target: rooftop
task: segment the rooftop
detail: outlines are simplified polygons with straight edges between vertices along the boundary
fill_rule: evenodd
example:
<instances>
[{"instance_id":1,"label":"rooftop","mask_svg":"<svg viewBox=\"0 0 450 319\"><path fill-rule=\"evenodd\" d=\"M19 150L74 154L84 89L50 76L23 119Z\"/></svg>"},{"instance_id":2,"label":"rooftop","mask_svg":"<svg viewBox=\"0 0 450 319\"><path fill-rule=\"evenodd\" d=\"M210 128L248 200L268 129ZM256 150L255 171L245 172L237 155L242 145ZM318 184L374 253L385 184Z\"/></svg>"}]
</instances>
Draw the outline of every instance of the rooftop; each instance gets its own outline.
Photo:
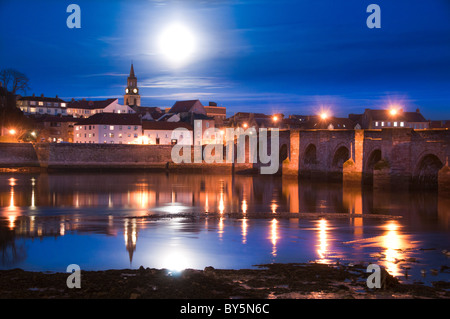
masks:
<instances>
[{"instance_id":1,"label":"rooftop","mask_svg":"<svg viewBox=\"0 0 450 319\"><path fill-rule=\"evenodd\" d=\"M187 123L183 122L175 122L155 121L143 121L142 124L144 130L173 130L179 128L185 128L189 130L193 130L192 126Z\"/></svg>"},{"instance_id":2,"label":"rooftop","mask_svg":"<svg viewBox=\"0 0 450 319\"><path fill-rule=\"evenodd\" d=\"M141 126L141 118L136 114L112 113L98 113L88 118L81 119L75 124L78 125L130 125Z\"/></svg>"},{"instance_id":3,"label":"rooftop","mask_svg":"<svg viewBox=\"0 0 450 319\"><path fill-rule=\"evenodd\" d=\"M112 99L110 99L93 101L94 100L84 100L86 99L76 101L74 100L70 102L69 101L68 108L83 109L103 109L105 108L119 99L110 98Z\"/></svg>"}]
</instances>

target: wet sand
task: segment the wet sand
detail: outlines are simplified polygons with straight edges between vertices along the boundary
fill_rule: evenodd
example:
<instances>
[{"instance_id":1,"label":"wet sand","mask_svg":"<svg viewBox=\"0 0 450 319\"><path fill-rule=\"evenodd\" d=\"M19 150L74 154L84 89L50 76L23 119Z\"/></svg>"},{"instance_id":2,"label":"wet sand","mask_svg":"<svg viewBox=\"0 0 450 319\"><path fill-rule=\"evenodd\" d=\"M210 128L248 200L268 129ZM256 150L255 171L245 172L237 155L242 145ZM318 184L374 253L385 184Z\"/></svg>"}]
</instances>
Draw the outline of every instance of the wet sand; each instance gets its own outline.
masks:
<instances>
[{"instance_id":1,"label":"wet sand","mask_svg":"<svg viewBox=\"0 0 450 319\"><path fill-rule=\"evenodd\" d=\"M68 288L66 284L69 273L48 273L24 271L20 269L4 270L0 271L0 298L7 299L171 299L328 299L403 299L417 298L450 299L450 282L433 282L432 287L421 284L402 284L394 277L382 269L382 289L368 288L366 282L368 275L365 265L330 265L311 263L309 264L275 264L259 265L257 269L226 270L207 267L203 270L187 269L181 272L172 272L166 269L153 269L147 268L98 271L81 271L81 288ZM440 271L448 272L449 268Z\"/></svg>"}]
</instances>

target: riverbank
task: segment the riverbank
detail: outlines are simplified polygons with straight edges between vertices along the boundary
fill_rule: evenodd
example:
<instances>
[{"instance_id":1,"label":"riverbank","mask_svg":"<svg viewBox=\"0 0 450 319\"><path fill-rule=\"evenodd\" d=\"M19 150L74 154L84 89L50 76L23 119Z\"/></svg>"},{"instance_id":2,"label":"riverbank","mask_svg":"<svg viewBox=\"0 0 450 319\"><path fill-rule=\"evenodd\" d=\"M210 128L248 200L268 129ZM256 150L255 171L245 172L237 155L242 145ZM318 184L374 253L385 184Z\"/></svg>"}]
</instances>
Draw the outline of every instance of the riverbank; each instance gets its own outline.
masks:
<instances>
[{"instance_id":1,"label":"riverbank","mask_svg":"<svg viewBox=\"0 0 450 319\"><path fill-rule=\"evenodd\" d=\"M187 269L181 272L172 272L166 269L152 269L148 268L96 271L81 271L81 288L68 289L65 283L70 273L49 273L24 271L20 269L4 270L0 271L0 297L4 299L160 299L324 299L404 299L417 298L450 299L450 282L434 282L431 287L420 284L402 284L383 269L382 274L382 289L368 289L366 282L368 275L365 265L331 265L311 263L309 264L273 264L259 265L257 269L226 270L207 267L203 270Z\"/></svg>"}]
</instances>

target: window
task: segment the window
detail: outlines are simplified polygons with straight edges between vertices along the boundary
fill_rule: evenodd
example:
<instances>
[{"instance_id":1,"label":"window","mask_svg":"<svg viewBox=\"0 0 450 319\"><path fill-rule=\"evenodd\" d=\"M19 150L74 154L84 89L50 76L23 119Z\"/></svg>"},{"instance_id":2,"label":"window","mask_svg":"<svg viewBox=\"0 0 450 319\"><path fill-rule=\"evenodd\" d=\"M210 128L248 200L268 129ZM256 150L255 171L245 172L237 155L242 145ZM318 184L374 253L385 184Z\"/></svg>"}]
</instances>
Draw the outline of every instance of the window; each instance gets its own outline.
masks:
<instances>
[{"instance_id":1,"label":"window","mask_svg":"<svg viewBox=\"0 0 450 319\"><path fill-rule=\"evenodd\" d=\"M381 126L384 127L385 125L385 123L383 122L381 122Z\"/></svg>"},{"instance_id":2,"label":"window","mask_svg":"<svg viewBox=\"0 0 450 319\"><path fill-rule=\"evenodd\" d=\"M106 124L105 126L104 124L103 129L105 129L106 131L107 127Z\"/></svg>"},{"instance_id":3,"label":"window","mask_svg":"<svg viewBox=\"0 0 450 319\"><path fill-rule=\"evenodd\" d=\"M128 126L128 130L132 129L131 128L131 126Z\"/></svg>"},{"instance_id":4,"label":"window","mask_svg":"<svg viewBox=\"0 0 450 319\"><path fill-rule=\"evenodd\" d=\"M107 137L107 134L105 133L102 135L105 137Z\"/></svg>"},{"instance_id":5,"label":"window","mask_svg":"<svg viewBox=\"0 0 450 319\"><path fill-rule=\"evenodd\" d=\"M77 130L78 132L79 128L77 125L75 129L76 130Z\"/></svg>"},{"instance_id":6,"label":"window","mask_svg":"<svg viewBox=\"0 0 450 319\"><path fill-rule=\"evenodd\" d=\"M38 103L39 106L43 106L45 104L42 102L38 102Z\"/></svg>"},{"instance_id":7,"label":"window","mask_svg":"<svg viewBox=\"0 0 450 319\"><path fill-rule=\"evenodd\" d=\"M110 130L114 130L114 126L110 126Z\"/></svg>"},{"instance_id":8,"label":"window","mask_svg":"<svg viewBox=\"0 0 450 319\"><path fill-rule=\"evenodd\" d=\"M122 138L122 134L120 132L119 137L120 138Z\"/></svg>"},{"instance_id":9,"label":"window","mask_svg":"<svg viewBox=\"0 0 450 319\"><path fill-rule=\"evenodd\" d=\"M109 137L112 138L114 138L114 133L109 133Z\"/></svg>"},{"instance_id":10,"label":"window","mask_svg":"<svg viewBox=\"0 0 450 319\"><path fill-rule=\"evenodd\" d=\"M137 130L139 128L136 126L134 126L134 130Z\"/></svg>"},{"instance_id":11,"label":"window","mask_svg":"<svg viewBox=\"0 0 450 319\"><path fill-rule=\"evenodd\" d=\"M209 122L206 122L206 128L209 128Z\"/></svg>"},{"instance_id":12,"label":"window","mask_svg":"<svg viewBox=\"0 0 450 319\"><path fill-rule=\"evenodd\" d=\"M134 138L138 138L138 134L134 134Z\"/></svg>"},{"instance_id":13,"label":"window","mask_svg":"<svg viewBox=\"0 0 450 319\"><path fill-rule=\"evenodd\" d=\"M119 126L119 130L122 130L122 126Z\"/></svg>"},{"instance_id":14,"label":"window","mask_svg":"<svg viewBox=\"0 0 450 319\"><path fill-rule=\"evenodd\" d=\"M404 127L404 122L400 122L400 127Z\"/></svg>"},{"instance_id":15,"label":"window","mask_svg":"<svg viewBox=\"0 0 450 319\"><path fill-rule=\"evenodd\" d=\"M89 124L89 130L93 129L92 128L91 124L90 126Z\"/></svg>"},{"instance_id":16,"label":"window","mask_svg":"<svg viewBox=\"0 0 450 319\"><path fill-rule=\"evenodd\" d=\"M66 107L66 103L61 103L61 107Z\"/></svg>"},{"instance_id":17,"label":"window","mask_svg":"<svg viewBox=\"0 0 450 319\"><path fill-rule=\"evenodd\" d=\"M397 127L398 126L398 122L394 122L394 127Z\"/></svg>"},{"instance_id":18,"label":"window","mask_svg":"<svg viewBox=\"0 0 450 319\"><path fill-rule=\"evenodd\" d=\"M379 126L379 122L375 122L375 126L378 127Z\"/></svg>"}]
</instances>

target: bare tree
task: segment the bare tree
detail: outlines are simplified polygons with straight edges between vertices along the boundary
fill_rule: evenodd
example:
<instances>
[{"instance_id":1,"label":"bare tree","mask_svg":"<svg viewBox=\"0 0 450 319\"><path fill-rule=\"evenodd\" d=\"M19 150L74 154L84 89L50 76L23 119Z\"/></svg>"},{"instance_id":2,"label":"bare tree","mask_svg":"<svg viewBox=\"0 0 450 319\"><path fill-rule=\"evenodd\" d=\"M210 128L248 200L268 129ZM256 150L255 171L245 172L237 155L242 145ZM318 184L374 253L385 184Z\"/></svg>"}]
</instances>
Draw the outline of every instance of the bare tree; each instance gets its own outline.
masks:
<instances>
[{"instance_id":1,"label":"bare tree","mask_svg":"<svg viewBox=\"0 0 450 319\"><path fill-rule=\"evenodd\" d=\"M24 74L14 69L4 69L0 71L0 81L6 89L13 94L20 92L26 94L26 90L29 89L29 81L28 77Z\"/></svg>"}]
</instances>

